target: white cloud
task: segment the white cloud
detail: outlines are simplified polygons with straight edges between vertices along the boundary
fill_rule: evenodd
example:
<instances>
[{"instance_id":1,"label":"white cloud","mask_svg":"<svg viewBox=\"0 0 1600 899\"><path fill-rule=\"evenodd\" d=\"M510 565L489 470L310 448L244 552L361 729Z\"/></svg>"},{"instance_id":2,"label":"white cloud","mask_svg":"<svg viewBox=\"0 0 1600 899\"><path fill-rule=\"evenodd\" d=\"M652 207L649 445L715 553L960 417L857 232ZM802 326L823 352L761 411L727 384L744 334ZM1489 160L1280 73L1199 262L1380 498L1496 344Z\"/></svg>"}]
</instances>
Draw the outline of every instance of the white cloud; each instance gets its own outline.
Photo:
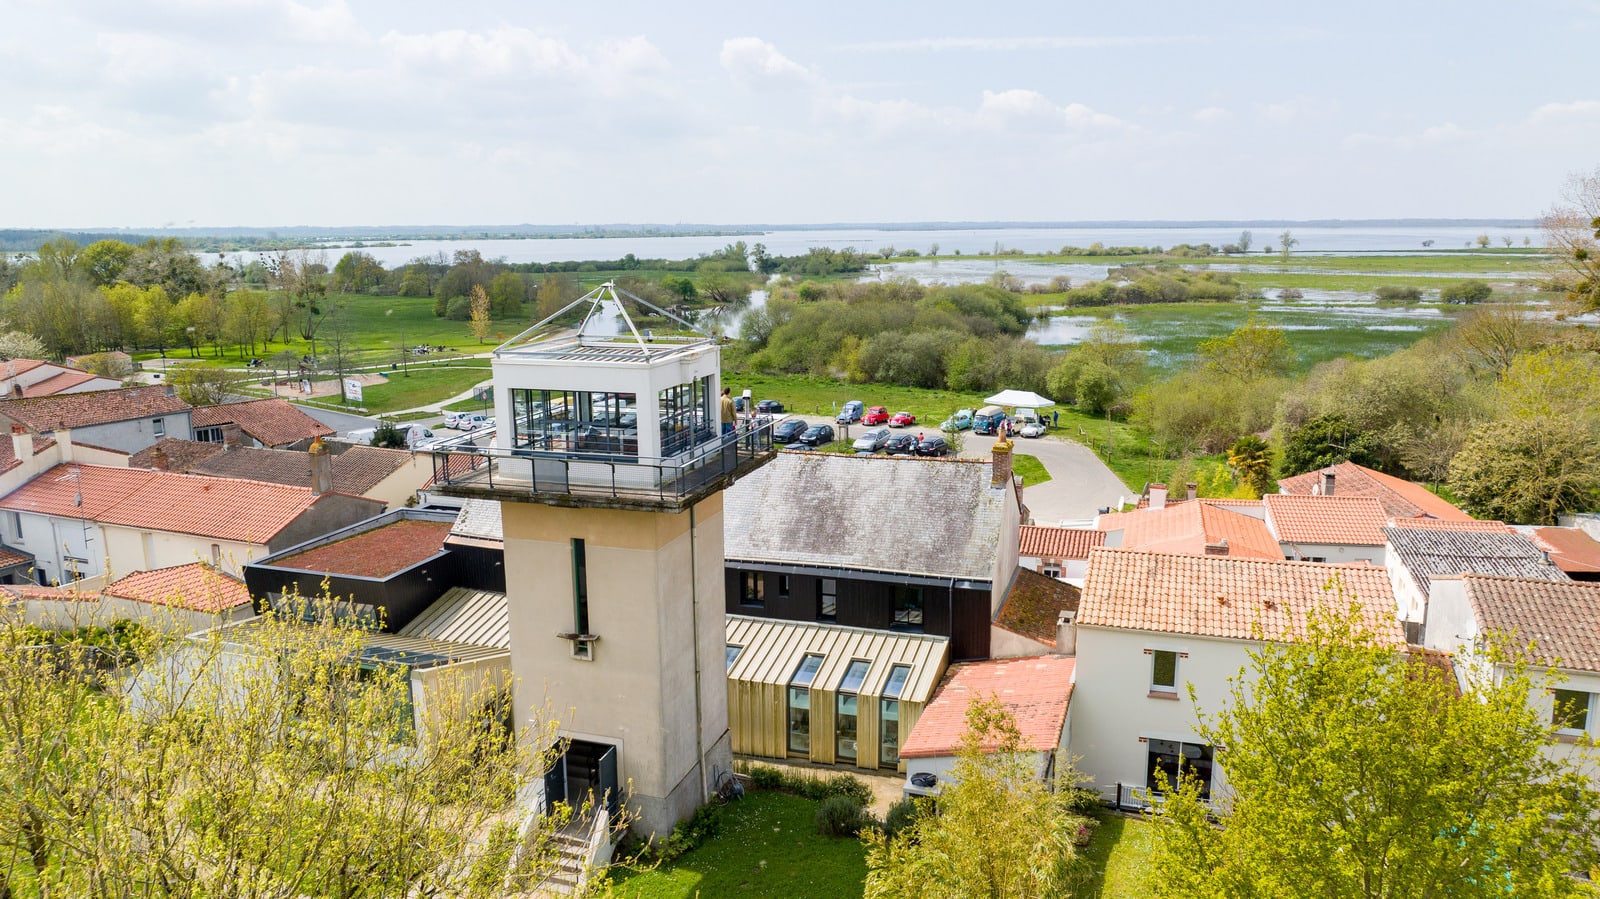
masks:
<instances>
[{"instance_id":1,"label":"white cloud","mask_svg":"<svg viewBox=\"0 0 1600 899\"><path fill-rule=\"evenodd\" d=\"M810 70L785 56L772 44L754 36L725 39L720 52L720 65L738 85L747 89L757 90L773 87L792 87L817 82L817 78Z\"/></svg>"},{"instance_id":2,"label":"white cloud","mask_svg":"<svg viewBox=\"0 0 1600 899\"><path fill-rule=\"evenodd\" d=\"M583 68L586 61L563 41L523 28L500 28L485 32L471 32L459 29L417 34L387 33L380 41L396 61L406 68L425 69L450 73L454 77L502 78L539 74L570 74Z\"/></svg>"},{"instance_id":3,"label":"white cloud","mask_svg":"<svg viewBox=\"0 0 1600 899\"><path fill-rule=\"evenodd\" d=\"M1059 35L1054 36L978 37L939 37L854 43L844 45L844 49L863 52L930 52L953 51L1007 52L1026 50L1091 49L1137 47L1199 42L1199 38L1190 36L1144 35L1122 35L1086 36Z\"/></svg>"},{"instance_id":4,"label":"white cloud","mask_svg":"<svg viewBox=\"0 0 1600 899\"><path fill-rule=\"evenodd\" d=\"M1227 121L1232 118L1232 113L1225 108L1214 106L1208 106L1200 109L1193 113L1192 117L1195 121L1205 124L1213 124Z\"/></svg>"},{"instance_id":5,"label":"white cloud","mask_svg":"<svg viewBox=\"0 0 1600 899\"><path fill-rule=\"evenodd\" d=\"M1600 101L1592 100L1581 100L1565 103L1547 103L1537 108L1530 114L1529 119L1531 123L1549 123L1575 120L1579 121L1600 118Z\"/></svg>"},{"instance_id":6,"label":"white cloud","mask_svg":"<svg viewBox=\"0 0 1600 899\"><path fill-rule=\"evenodd\" d=\"M1056 104L1039 92L1022 89L1012 89L999 92L985 90L976 113L977 121L988 126L1009 129L1054 131L1064 129L1105 129L1126 127L1126 123L1114 116L1099 112L1083 104L1075 103L1064 106Z\"/></svg>"}]
</instances>

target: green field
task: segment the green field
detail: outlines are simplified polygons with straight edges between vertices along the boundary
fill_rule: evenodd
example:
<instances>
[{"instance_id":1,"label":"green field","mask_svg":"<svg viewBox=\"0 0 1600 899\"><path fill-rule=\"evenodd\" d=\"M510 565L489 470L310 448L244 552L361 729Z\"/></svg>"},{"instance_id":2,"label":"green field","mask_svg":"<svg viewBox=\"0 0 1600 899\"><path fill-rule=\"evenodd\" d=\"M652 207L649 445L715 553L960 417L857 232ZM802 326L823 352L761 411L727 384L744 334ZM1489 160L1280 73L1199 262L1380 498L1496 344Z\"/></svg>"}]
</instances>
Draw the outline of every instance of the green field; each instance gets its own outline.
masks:
<instances>
[{"instance_id":1,"label":"green field","mask_svg":"<svg viewBox=\"0 0 1600 899\"><path fill-rule=\"evenodd\" d=\"M861 895L866 872L864 844L855 839L820 836L815 829L816 801L771 791L754 791L722 810L722 833L672 862L644 872L613 869L615 895L637 899L686 899L733 896L774 897L781 899L834 899Z\"/></svg>"}]
</instances>

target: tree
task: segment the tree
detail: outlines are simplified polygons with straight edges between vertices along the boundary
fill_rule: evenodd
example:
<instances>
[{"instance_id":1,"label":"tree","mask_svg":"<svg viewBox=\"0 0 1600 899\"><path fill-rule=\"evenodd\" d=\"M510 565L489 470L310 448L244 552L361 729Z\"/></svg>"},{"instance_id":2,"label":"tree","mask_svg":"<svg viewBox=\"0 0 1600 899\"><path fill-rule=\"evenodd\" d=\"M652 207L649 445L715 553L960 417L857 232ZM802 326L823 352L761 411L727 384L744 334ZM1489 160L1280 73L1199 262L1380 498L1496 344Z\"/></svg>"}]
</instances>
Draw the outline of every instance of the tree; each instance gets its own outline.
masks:
<instances>
[{"instance_id":1,"label":"tree","mask_svg":"<svg viewBox=\"0 0 1600 899\"><path fill-rule=\"evenodd\" d=\"M244 379L237 374L226 369L205 367L187 364L171 371L167 379L179 398L193 406L215 405L226 402L233 398Z\"/></svg>"},{"instance_id":2,"label":"tree","mask_svg":"<svg viewBox=\"0 0 1600 899\"><path fill-rule=\"evenodd\" d=\"M1522 355L1535 351L1553 341L1554 330L1550 324L1534 318L1526 309L1508 306L1492 306L1473 310L1463 315L1449 334L1451 349L1471 370L1499 377Z\"/></svg>"},{"instance_id":3,"label":"tree","mask_svg":"<svg viewBox=\"0 0 1600 899\"><path fill-rule=\"evenodd\" d=\"M1281 474L1286 477L1321 469L1346 461L1370 467L1377 467L1381 464L1377 456L1378 442L1372 435L1350 423L1343 415L1325 414L1311 419L1301 426L1290 431L1284 441Z\"/></svg>"},{"instance_id":4,"label":"tree","mask_svg":"<svg viewBox=\"0 0 1600 899\"><path fill-rule=\"evenodd\" d=\"M353 366L357 353L355 343L356 335L354 322L346 303L334 301L326 314L324 330L324 356L322 361L332 370L340 386L340 403L346 402L343 386L344 377Z\"/></svg>"},{"instance_id":5,"label":"tree","mask_svg":"<svg viewBox=\"0 0 1600 899\"><path fill-rule=\"evenodd\" d=\"M1039 781L1017 723L996 697L974 697L966 712L967 729L961 740L956 762L937 801L917 800L920 813L913 825L890 837L874 829L865 832L868 872L864 894L867 899L898 899L909 896L966 896L999 899L1044 899L1069 895L1078 855L1075 840L1086 832L1088 821L1071 810L1075 786L1070 768L1062 763L1053 785Z\"/></svg>"},{"instance_id":6,"label":"tree","mask_svg":"<svg viewBox=\"0 0 1600 899\"><path fill-rule=\"evenodd\" d=\"M1260 324L1253 318L1224 337L1207 339L1199 343L1198 350L1204 367L1215 373L1246 383L1286 374L1292 365L1294 354L1282 329Z\"/></svg>"},{"instance_id":7,"label":"tree","mask_svg":"<svg viewBox=\"0 0 1600 899\"><path fill-rule=\"evenodd\" d=\"M114 283L121 278L125 269L135 253L135 247L122 241L109 239L95 242L84 248L77 260L77 265L89 282L97 286L107 286Z\"/></svg>"},{"instance_id":8,"label":"tree","mask_svg":"<svg viewBox=\"0 0 1600 899\"><path fill-rule=\"evenodd\" d=\"M1540 418L1528 420L1507 419L1486 424L1467 439L1449 464L1449 484L1464 509L1474 516L1524 524L1555 525L1562 513L1592 510L1600 506L1600 447L1595 434L1556 419Z\"/></svg>"},{"instance_id":9,"label":"tree","mask_svg":"<svg viewBox=\"0 0 1600 899\"><path fill-rule=\"evenodd\" d=\"M1475 239L1476 244L1480 249L1487 248L1490 243L1490 237L1486 234L1480 234Z\"/></svg>"},{"instance_id":10,"label":"tree","mask_svg":"<svg viewBox=\"0 0 1600 899\"><path fill-rule=\"evenodd\" d=\"M1231 681L1230 698L1219 711L1200 710L1199 739L1214 746L1228 785L1213 825L1193 777L1185 777L1160 807L1151 882L1159 896L1326 897L1424 897L1583 896L1587 888L1567 877L1596 863L1598 793L1583 772L1544 753L1553 731L1527 700L1546 683L1513 658L1501 677L1486 677L1476 668L1440 666L1424 654L1404 652L1369 629L1356 597L1345 596L1335 580L1327 596L1306 615L1303 640L1265 645Z\"/></svg>"},{"instance_id":11,"label":"tree","mask_svg":"<svg viewBox=\"0 0 1600 899\"><path fill-rule=\"evenodd\" d=\"M1493 289L1486 282L1470 279L1446 285L1440 292L1440 298L1442 302L1452 304L1473 304L1482 302L1490 297Z\"/></svg>"},{"instance_id":12,"label":"tree","mask_svg":"<svg viewBox=\"0 0 1600 899\"><path fill-rule=\"evenodd\" d=\"M521 275L511 271L505 271L496 275L490 283L488 290L493 316L500 318L515 318L521 315L528 293L527 286Z\"/></svg>"},{"instance_id":13,"label":"tree","mask_svg":"<svg viewBox=\"0 0 1600 899\"><path fill-rule=\"evenodd\" d=\"M490 299L487 293L481 285L473 285L470 296L470 328L480 344L484 342L492 328L492 322L490 316Z\"/></svg>"},{"instance_id":14,"label":"tree","mask_svg":"<svg viewBox=\"0 0 1600 899\"><path fill-rule=\"evenodd\" d=\"M508 870L517 824L494 822L509 810L527 772L541 771L555 742L549 727L532 727L521 741L497 722L508 717L504 694L489 688L429 695L430 713L420 723L412 716L407 667L358 664L367 633L314 611L315 624L272 613L226 639L221 628L174 644L134 627L54 636L22 625L10 614L0 630L0 681L8 685L0 713L0 889L25 895L191 897L325 896L358 899L405 895L483 897L526 889L552 863L548 837L570 814L534 824L528 870ZM130 677L106 676L99 659L144 661ZM26 649L53 640L54 651Z\"/></svg>"},{"instance_id":15,"label":"tree","mask_svg":"<svg viewBox=\"0 0 1600 899\"><path fill-rule=\"evenodd\" d=\"M1271 450L1265 441L1255 435L1246 435L1235 441L1228 454L1228 463L1238 478L1253 494L1250 498L1258 498L1265 493L1272 492L1275 486Z\"/></svg>"},{"instance_id":16,"label":"tree","mask_svg":"<svg viewBox=\"0 0 1600 899\"><path fill-rule=\"evenodd\" d=\"M1299 245L1299 240L1293 237L1291 231L1285 230L1279 237L1281 255L1284 262L1288 261L1293 247Z\"/></svg>"},{"instance_id":17,"label":"tree","mask_svg":"<svg viewBox=\"0 0 1600 899\"><path fill-rule=\"evenodd\" d=\"M172 343L175 315L174 304L164 289L159 285L153 285L143 292L137 314L142 341L145 345L153 346L165 357L165 349Z\"/></svg>"},{"instance_id":18,"label":"tree","mask_svg":"<svg viewBox=\"0 0 1600 899\"><path fill-rule=\"evenodd\" d=\"M1554 251L1551 275L1580 313L1600 309L1600 167L1591 172L1570 174L1563 190L1560 204L1551 209L1540 221L1550 247Z\"/></svg>"},{"instance_id":19,"label":"tree","mask_svg":"<svg viewBox=\"0 0 1600 899\"><path fill-rule=\"evenodd\" d=\"M371 440L371 446L395 449L408 449L406 432L402 430L391 420L381 420L374 430L374 435Z\"/></svg>"},{"instance_id":20,"label":"tree","mask_svg":"<svg viewBox=\"0 0 1600 899\"><path fill-rule=\"evenodd\" d=\"M1253 241L1253 233L1249 230L1243 230L1237 241L1237 245L1241 254L1248 254Z\"/></svg>"},{"instance_id":21,"label":"tree","mask_svg":"<svg viewBox=\"0 0 1600 899\"><path fill-rule=\"evenodd\" d=\"M47 349L39 339L30 334L13 330L0 334L0 360L8 361L15 359L43 359L47 354Z\"/></svg>"},{"instance_id":22,"label":"tree","mask_svg":"<svg viewBox=\"0 0 1600 899\"><path fill-rule=\"evenodd\" d=\"M554 273L547 273L540 284L537 294L537 319L543 320L557 313L576 297L575 287L569 279Z\"/></svg>"}]
</instances>

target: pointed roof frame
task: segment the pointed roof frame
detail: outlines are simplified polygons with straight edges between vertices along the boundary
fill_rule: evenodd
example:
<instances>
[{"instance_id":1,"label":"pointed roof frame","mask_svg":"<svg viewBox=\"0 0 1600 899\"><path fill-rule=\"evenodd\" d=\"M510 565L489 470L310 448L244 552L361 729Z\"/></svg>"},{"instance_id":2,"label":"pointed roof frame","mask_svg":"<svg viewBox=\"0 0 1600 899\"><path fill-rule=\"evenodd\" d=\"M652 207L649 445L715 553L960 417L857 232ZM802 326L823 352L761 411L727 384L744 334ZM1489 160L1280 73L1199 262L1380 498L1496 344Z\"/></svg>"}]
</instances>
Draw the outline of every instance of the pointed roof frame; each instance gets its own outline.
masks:
<instances>
[{"instance_id":1,"label":"pointed roof frame","mask_svg":"<svg viewBox=\"0 0 1600 899\"><path fill-rule=\"evenodd\" d=\"M570 311L587 302L589 306L576 330L576 338L581 342L585 339L584 330L605 302L610 301L615 303L620 314L638 348L648 356L655 338L647 339L638 331L621 298L625 297L699 335L706 340L715 341L715 336L693 323L616 286L615 282L609 280L496 347L494 354L515 348L541 329ZM626 335L619 335L623 341L627 342Z\"/></svg>"}]
</instances>

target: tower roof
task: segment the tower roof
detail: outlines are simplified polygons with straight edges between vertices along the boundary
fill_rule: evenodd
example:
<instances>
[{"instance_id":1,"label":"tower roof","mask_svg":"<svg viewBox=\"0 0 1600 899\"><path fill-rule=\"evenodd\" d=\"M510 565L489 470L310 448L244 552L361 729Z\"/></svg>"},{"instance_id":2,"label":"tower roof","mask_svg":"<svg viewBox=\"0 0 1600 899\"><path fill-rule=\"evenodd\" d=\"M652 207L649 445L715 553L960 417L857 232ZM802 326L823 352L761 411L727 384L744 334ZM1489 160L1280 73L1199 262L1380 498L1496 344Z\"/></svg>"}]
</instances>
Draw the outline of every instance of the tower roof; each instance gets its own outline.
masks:
<instances>
[{"instance_id":1,"label":"tower roof","mask_svg":"<svg viewBox=\"0 0 1600 899\"><path fill-rule=\"evenodd\" d=\"M689 349L715 345L716 339L698 326L625 290L608 281L496 348L494 352L497 359L509 358L552 361L621 363L658 361ZM628 310L630 300L639 309L668 320L676 334L658 336L649 328L639 328Z\"/></svg>"}]
</instances>

